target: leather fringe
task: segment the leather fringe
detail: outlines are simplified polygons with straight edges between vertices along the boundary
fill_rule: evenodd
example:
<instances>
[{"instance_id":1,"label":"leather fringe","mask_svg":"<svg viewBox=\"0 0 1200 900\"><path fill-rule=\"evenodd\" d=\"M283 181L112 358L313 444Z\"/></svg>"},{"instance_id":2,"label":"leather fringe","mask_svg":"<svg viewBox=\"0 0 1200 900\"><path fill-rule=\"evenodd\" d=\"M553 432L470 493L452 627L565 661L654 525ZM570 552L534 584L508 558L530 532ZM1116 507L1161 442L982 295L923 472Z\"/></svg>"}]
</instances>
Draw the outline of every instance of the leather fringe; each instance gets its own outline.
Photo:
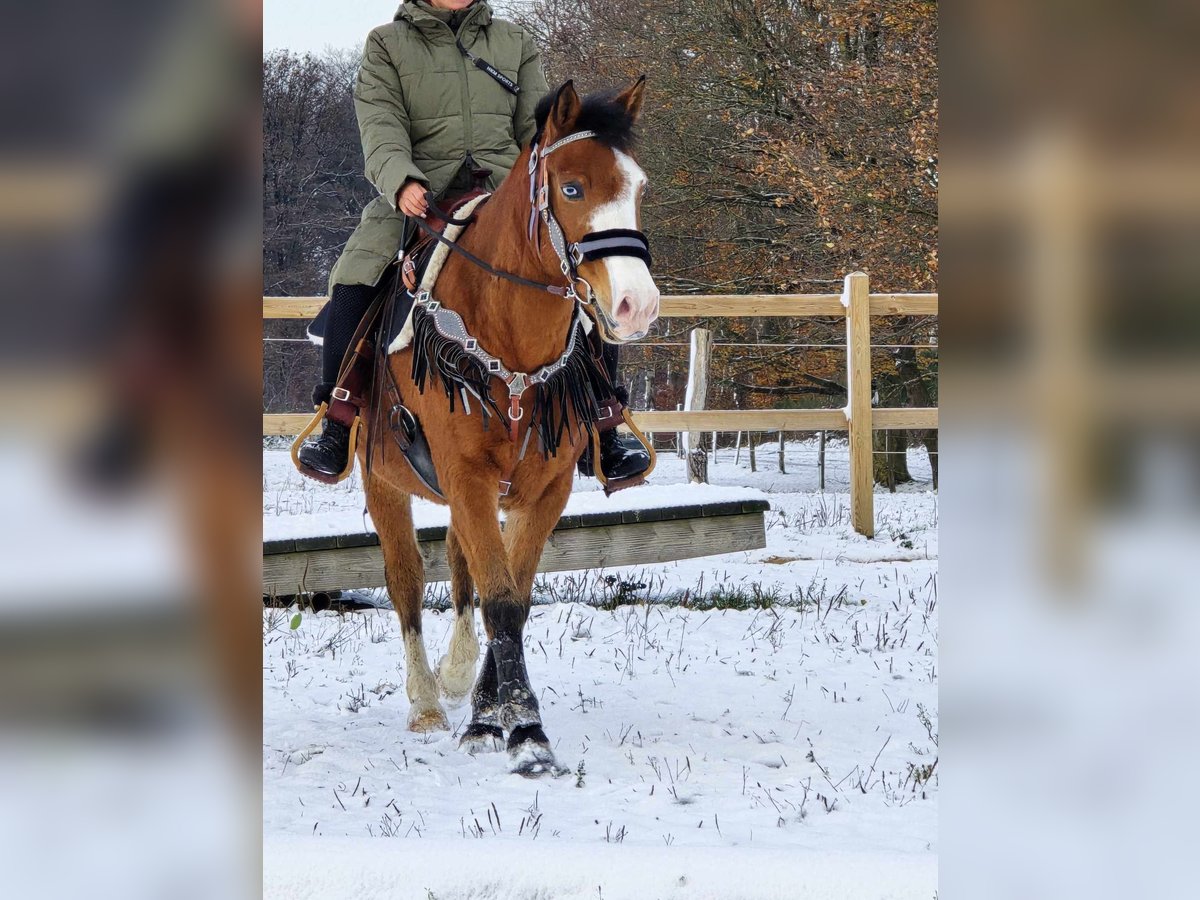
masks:
<instances>
[{"instance_id":1,"label":"leather fringe","mask_svg":"<svg viewBox=\"0 0 1200 900\"><path fill-rule=\"evenodd\" d=\"M546 382L529 386L525 396L533 395L532 403L522 401L529 414L529 427L537 432L543 458L555 457L565 435L589 439L599 418L601 402L613 393L604 368L591 352L587 337L577 321L573 327L577 330L575 348L565 365ZM483 365L453 340L443 337L434 327L432 317L419 307L413 310L412 379L421 393L436 380L444 389L452 414L462 389L479 399L486 431L492 414L504 423L506 417L507 397L501 405L493 396L491 386L494 376L486 371Z\"/></svg>"},{"instance_id":2,"label":"leather fringe","mask_svg":"<svg viewBox=\"0 0 1200 900\"><path fill-rule=\"evenodd\" d=\"M477 360L465 352L461 346L440 334L434 326L433 318L418 306L412 312L413 332L412 348L413 352L411 376L420 393L424 394L427 383L439 382L448 398L450 411L455 412L460 389L464 389L477 398L481 404L485 431L492 414L503 420L504 414L490 393L491 377Z\"/></svg>"}]
</instances>

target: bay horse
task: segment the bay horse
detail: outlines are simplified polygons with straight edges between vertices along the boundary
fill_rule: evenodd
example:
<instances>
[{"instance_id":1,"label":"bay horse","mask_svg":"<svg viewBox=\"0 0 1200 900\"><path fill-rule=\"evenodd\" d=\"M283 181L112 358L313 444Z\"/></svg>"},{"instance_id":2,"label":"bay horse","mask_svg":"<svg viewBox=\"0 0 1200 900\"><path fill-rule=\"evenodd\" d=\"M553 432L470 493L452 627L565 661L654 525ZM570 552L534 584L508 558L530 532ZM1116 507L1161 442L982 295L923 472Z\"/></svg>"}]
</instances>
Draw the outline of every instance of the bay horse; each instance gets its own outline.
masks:
<instances>
[{"instance_id":1,"label":"bay horse","mask_svg":"<svg viewBox=\"0 0 1200 900\"><path fill-rule=\"evenodd\" d=\"M640 339L658 315L659 293L649 272L649 246L640 230L640 202L647 178L632 156L633 133L643 100L644 78L622 92L580 98L570 80L543 99L537 110L538 133L456 244L476 258L450 252L431 291L416 295L410 345L386 357L394 392L423 428L442 496L417 475L393 440L360 441L356 451L364 474L366 501L382 546L388 590L398 614L406 652L409 729L420 733L450 728L438 694L455 703L472 694L472 717L459 745L470 754L507 748L513 771L528 776L565 772L554 759L525 666L522 632L530 609L532 584L542 551L566 504L577 464L599 416L590 406L604 376L593 355L576 353L593 326L608 344ZM449 647L435 674L428 661L420 627L425 574L410 509L413 495L450 506L446 546L456 618ZM479 654L472 597L477 589L487 641L483 665L475 677ZM516 391L537 385L536 400L526 409ZM498 512L507 514L502 532Z\"/></svg>"}]
</instances>

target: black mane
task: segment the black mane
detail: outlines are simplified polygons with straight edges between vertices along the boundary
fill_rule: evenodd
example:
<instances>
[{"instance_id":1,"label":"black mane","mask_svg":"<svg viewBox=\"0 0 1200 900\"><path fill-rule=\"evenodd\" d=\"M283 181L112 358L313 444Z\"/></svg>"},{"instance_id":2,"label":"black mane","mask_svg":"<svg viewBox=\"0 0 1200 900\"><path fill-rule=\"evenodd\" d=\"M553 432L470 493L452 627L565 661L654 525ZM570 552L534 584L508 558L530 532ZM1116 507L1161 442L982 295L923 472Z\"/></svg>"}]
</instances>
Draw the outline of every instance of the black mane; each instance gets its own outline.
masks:
<instances>
[{"instance_id":1,"label":"black mane","mask_svg":"<svg viewBox=\"0 0 1200 900\"><path fill-rule=\"evenodd\" d=\"M619 90L589 94L581 100L581 109L574 127L575 131L591 130L595 132L599 141L609 147L626 153L632 149L637 137L633 118L623 104L616 100ZM557 90L545 95L536 106L535 113L537 132L532 141L540 143L548 116L558 94Z\"/></svg>"}]
</instances>

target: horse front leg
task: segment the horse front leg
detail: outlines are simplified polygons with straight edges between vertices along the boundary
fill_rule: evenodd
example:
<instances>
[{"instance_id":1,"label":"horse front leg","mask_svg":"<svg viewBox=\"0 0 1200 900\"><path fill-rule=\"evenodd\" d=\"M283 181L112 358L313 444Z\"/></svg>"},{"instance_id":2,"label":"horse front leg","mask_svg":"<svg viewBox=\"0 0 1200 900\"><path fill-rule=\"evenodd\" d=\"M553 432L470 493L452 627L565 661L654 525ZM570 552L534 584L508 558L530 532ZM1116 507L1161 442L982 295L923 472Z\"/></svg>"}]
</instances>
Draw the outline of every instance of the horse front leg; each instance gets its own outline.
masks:
<instances>
[{"instance_id":1,"label":"horse front leg","mask_svg":"<svg viewBox=\"0 0 1200 900\"><path fill-rule=\"evenodd\" d=\"M497 671L501 687L502 719L514 723L510 728L508 748L514 771L530 777L546 773L562 775L569 771L556 761L543 728L536 698L529 684L525 666L521 633L530 608L532 584L546 543L559 519L571 489L573 472L571 468L534 503L509 511L504 536L510 567L521 603L521 628L514 646L506 643L495 643ZM506 682L512 686L507 693L503 688Z\"/></svg>"},{"instance_id":2,"label":"horse front leg","mask_svg":"<svg viewBox=\"0 0 1200 900\"><path fill-rule=\"evenodd\" d=\"M452 522L446 539L447 559L451 576L451 592L455 613L455 622L449 647L439 663L437 677L443 695L449 703L456 705L468 695L476 678L479 655L479 647L474 618L474 585L470 575L467 561Z\"/></svg>"},{"instance_id":3,"label":"horse front leg","mask_svg":"<svg viewBox=\"0 0 1200 900\"><path fill-rule=\"evenodd\" d=\"M451 576L451 591L456 614L455 624L449 648L439 665L438 680L444 696L453 701L472 694L472 720L460 740L460 748L471 754L497 751L504 748L504 733L500 724L494 656L489 645L482 669L476 672L479 650L474 621L474 586L466 556L452 522L447 534L447 558Z\"/></svg>"},{"instance_id":4,"label":"horse front leg","mask_svg":"<svg viewBox=\"0 0 1200 900\"><path fill-rule=\"evenodd\" d=\"M400 621L406 656L406 692L410 701L408 729L415 732L449 730L449 723L439 701L436 679L430 668L422 635L421 619L424 584L423 560L418 549L411 512L411 497L394 488L377 475L366 487L367 504L378 533L385 564L385 577L389 594Z\"/></svg>"},{"instance_id":5,"label":"horse front leg","mask_svg":"<svg viewBox=\"0 0 1200 900\"><path fill-rule=\"evenodd\" d=\"M484 663L479 672L472 695L472 721L464 732L459 744L460 749L472 755L483 752L494 752L504 748L504 732L501 722L496 666L493 648L489 642L484 658Z\"/></svg>"},{"instance_id":6,"label":"horse front leg","mask_svg":"<svg viewBox=\"0 0 1200 900\"><path fill-rule=\"evenodd\" d=\"M558 523L571 491L574 474L573 466L550 486L537 502L509 512L504 537L511 569L518 591L525 600L527 609L530 603L532 586L547 541Z\"/></svg>"},{"instance_id":7,"label":"horse front leg","mask_svg":"<svg viewBox=\"0 0 1200 900\"><path fill-rule=\"evenodd\" d=\"M513 772L531 777L547 773L561 774L567 771L557 764L542 726L539 707L527 674L523 646L523 628L529 612L529 593L518 588L499 526L495 483L485 476L459 482L450 503L456 533L481 599L482 617L489 640L487 653L473 696L473 720L463 738L463 747L469 750L496 737L498 728L508 733L507 745ZM510 529L522 530L519 514L515 523L510 516Z\"/></svg>"}]
</instances>

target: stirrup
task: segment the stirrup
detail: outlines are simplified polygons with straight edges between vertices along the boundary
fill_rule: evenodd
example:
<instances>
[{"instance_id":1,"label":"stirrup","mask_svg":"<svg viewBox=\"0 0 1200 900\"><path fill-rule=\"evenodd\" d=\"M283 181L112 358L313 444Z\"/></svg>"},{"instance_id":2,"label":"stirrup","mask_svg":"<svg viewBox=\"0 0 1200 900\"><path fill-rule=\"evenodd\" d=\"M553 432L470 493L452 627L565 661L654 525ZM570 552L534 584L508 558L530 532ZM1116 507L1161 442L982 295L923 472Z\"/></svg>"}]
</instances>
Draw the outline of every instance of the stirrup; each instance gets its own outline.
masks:
<instances>
[{"instance_id":1,"label":"stirrup","mask_svg":"<svg viewBox=\"0 0 1200 900\"><path fill-rule=\"evenodd\" d=\"M340 474L333 476L314 470L301 461L298 454L303 443L316 429L324 419L328 408L328 402L322 402L315 414L303 431L299 434L291 446L291 455L294 466L302 474L324 484L335 485L349 477L353 470L355 458L358 431L361 425L361 415L356 415L349 429L347 461L346 467Z\"/></svg>"},{"instance_id":2,"label":"stirrup","mask_svg":"<svg viewBox=\"0 0 1200 900\"><path fill-rule=\"evenodd\" d=\"M594 474L603 487L605 495L609 496L618 491L644 484L656 467L657 457L652 444L634 422L628 408L622 408L622 416L627 427L647 452L650 459L650 466L641 473L621 479L609 479L602 470L602 459L600 449L599 430L592 431L591 448Z\"/></svg>"}]
</instances>

